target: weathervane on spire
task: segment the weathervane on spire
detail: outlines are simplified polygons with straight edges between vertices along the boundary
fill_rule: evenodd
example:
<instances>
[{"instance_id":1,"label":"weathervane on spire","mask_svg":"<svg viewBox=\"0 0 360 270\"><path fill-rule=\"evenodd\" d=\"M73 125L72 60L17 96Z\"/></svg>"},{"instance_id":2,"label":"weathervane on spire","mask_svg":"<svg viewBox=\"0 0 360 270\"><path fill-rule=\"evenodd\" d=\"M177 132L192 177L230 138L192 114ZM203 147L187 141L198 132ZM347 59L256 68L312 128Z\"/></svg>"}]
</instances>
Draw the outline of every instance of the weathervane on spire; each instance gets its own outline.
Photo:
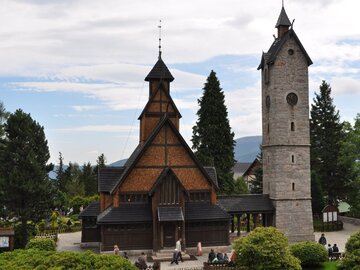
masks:
<instances>
[{"instance_id":1,"label":"weathervane on spire","mask_svg":"<svg viewBox=\"0 0 360 270\"><path fill-rule=\"evenodd\" d=\"M282 0L282 7L284 7L284 0Z\"/></svg>"},{"instance_id":2,"label":"weathervane on spire","mask_svg":"<svg viewBox=\"0 0 360 270\"><path fill-rule=\"evenodd\" d=\"M159 47L158 45L159 51L159 60L161 57L161 21L160 19L158 27L159 29Z\"/></svg>"}]
</instances>

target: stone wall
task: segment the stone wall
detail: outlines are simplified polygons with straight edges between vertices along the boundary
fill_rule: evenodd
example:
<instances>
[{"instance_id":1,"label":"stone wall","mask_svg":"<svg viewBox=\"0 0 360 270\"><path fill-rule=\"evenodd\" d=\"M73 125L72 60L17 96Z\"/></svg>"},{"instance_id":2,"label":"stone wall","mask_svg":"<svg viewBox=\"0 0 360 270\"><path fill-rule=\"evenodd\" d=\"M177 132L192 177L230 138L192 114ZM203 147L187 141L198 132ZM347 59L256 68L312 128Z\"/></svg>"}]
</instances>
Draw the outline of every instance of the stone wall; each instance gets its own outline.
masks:
<instances>
[{"instance_id":1,"label":"stone wall","mask_svg":"<svg viewBox=\"0 0 360 270\"><path fill-rule=\"evenodd\" d=\"M343 222L344 223L348 223L358 226L360 226L360 219L354 218L343 216L339 216L339 220Z\"/></svg>"}]
</instances>

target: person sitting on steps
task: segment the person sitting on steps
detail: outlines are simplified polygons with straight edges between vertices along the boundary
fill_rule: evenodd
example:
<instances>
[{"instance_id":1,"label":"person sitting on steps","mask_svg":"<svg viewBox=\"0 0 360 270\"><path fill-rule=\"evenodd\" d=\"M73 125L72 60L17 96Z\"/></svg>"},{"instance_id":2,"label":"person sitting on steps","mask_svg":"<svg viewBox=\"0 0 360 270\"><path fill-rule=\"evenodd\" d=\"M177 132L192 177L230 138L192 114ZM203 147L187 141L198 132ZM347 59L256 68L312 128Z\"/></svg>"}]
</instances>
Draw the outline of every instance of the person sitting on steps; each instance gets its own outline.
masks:
<instances>
[{"instance_id":1,"label":"person sitting on steps","mask_svg":"<svg viewBox=\"0 0 360 270\"><path fill-rule=\"evenodd\" d=\"M208 256L208 263L212 263L213 261L216 257L216 255L213 249L211 249L211 251Z\"/></svg>"}]
</instances>

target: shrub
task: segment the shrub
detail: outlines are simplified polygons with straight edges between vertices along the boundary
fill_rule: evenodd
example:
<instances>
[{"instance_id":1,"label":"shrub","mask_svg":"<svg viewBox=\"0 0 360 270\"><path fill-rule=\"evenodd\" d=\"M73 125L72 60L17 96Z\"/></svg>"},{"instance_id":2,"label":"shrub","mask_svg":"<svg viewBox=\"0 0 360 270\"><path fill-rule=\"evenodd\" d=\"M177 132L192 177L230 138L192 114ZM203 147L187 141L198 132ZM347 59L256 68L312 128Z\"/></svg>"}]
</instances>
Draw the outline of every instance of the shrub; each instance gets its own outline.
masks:
<instances>
[{"instance_id":1,"label":"shrub","mask_svg":"<svg viewBox=\"0 0 360 270\"><path fill-rule=\"evenodd\" d=\"M55 251L56 249L56 245L54 241L54 240L47 238L34 238L29 241L26 246L26 249L35 249L47 251Z\"/></svg>"},{"instance_id":2,"label":"shrub","mask_svg":"<svg viewBox=\"0 0 360 270\"><path fill-rule=\"evenodd\" d=\"M341 261L339 265L338 269L345 270L360 270L360 231L359 231L355 233L351 235L351 236L348 240L345 247L346 250L344 258Z\"/></svg>"},{"instance_id":3,"label":"shrub","mask_svg":"<svg viewBox=\"0 0 360 270\"><path fill-rule=\"evenodd\" d=\"M34 249L29 249L27 250L16 250L12 252L7 252L0 254L0 269L25 270L35 269L38 270L68 270L89 269L93 270L102 269L102 270L109 269L136 270L138 269L129 261L119 256L109 255L99 255L89 251L83 253L77 252L62 252L46 251Z\"/></svg>"},{"instance_id":4,"label":"shrub","mask_svg":"<svg viewBox=\"0 0 360 270\"><path fill-rule=\"evenodd\" d=\"M308 242L302 242L296 243L290 246L290 252L301 261L301 265L304 266L316 266L328 260L328 251L321 244L314 242L310 242L306 241Z\"/></svg>"},{"instance_id":5,"label":"shrub","mask_svg":"<svg viewBox=\"0 0 360 270\"><path fill-rule=\"evenodd\" d=\"M235 262L236 266L240 269L267 270L301 270L300 260L293 256L288 249L288 241L284 234L272 227L258 227L247 236L238 238L234 244L234 248L237 255Z\"/></svg>"},{"instance_id":6,"label":"shrub","mask_svg":"<svg viewBox=\"0 0 360 270\"><path fill-rule=\"evenodd\" d=\"M348 252L352 252L360 249L360 231L358 231L350 236L350 237L346 243L345 248L347 253Z\"/></svg>"}]
</instances>

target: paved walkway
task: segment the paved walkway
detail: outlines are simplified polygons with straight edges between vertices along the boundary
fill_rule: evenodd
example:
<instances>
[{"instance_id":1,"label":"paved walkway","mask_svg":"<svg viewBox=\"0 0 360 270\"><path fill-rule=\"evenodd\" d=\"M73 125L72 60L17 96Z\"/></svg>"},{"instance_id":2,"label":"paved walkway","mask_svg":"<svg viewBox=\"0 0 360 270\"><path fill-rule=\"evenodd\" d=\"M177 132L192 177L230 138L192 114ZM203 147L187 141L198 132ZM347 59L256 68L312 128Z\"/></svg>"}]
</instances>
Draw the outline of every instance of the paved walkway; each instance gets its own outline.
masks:
<instances>
[{"instance_id":1,"label":"paved walkway","mask_svg":"<svg viewBox=\"0 0 360 270\"><path fill-rule=\"evenodd\" d=\"M342 231L330 232L325 232L325 236L328 244L329 242L332 246L335 242L338 246L340 251L343 252L345 251L345 244L351 234L355 232L360 230L360 226L356 226L348 223L344 223L344 228ZM59 251L75 251L84 252L85 250L80 248L81 232L76 232L74 233L69 233L59 234L58 238L57 249ZM179 270L185 268L192 268L194 269L203 267L203 262L207 261L207 256L208 252L204 250L204 255L197 257L196 256L197 260L181 262L180 261L178 265L174 264L172 265L168 262L161 262L161 269L163 270L170 269L175 270ZM317 242L322 232L315 232L315 239ZM138 256L130 256L130 260L134 263ZM93 250L95 252L99 251ZM217 250L214 251L217 252Z\"/></svg>"}]
</instances>

